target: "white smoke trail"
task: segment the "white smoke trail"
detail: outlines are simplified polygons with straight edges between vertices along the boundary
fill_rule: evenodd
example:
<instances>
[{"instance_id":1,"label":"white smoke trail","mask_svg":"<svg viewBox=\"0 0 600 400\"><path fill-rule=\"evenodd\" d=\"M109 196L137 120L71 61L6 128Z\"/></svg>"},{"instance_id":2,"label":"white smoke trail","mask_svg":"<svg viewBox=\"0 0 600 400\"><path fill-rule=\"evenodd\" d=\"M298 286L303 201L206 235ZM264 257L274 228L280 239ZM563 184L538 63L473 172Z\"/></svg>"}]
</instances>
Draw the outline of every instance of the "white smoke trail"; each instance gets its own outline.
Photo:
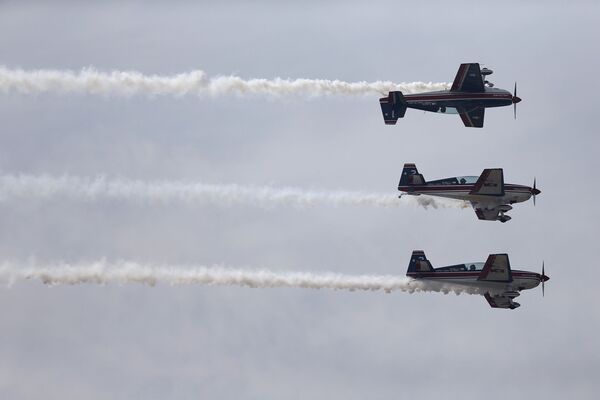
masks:
<instances>
[{"instance_id":1,"label":"white smoke trail","mask_svg":"<svg viewBox=\"0 0 600 400\"><path fill-rule=\"evenodd\" d=\"M0 202L4 201L37 198L41 199L64 198L88 201L109 200L134 201L166 204L172 202L197 203L206 203L222 205L247 204L265 208L277 205L304 207L326 204L337 206L399 207L406 204L418 205L427 208L460 208L469 207L468 203L460 201L440 200L424 196L406 196L399 200L395 194L371 193L356 191L317 191L286 187L278 188L273 187L231 184L212 184L197 182L169 181L156 181L152 182L126 179L108 179L103 177L89 178L81 178L68 176L56 177L45 175L0 175Z\"/></svg>"},{"instance_id":2,"label":"white smoke trail","mask_svg":"<svg viewBox=\"0 0 600 400\"><path fill-rule=\"evenodd\" d=\"M144 95L150 96L163 95L183 96L188 95L210 95L214 96L235 94L242 95L246 94L271 96L298 95L308 96L386 94L392 90L399 90L407 94L426 91L449 89L450 83L426 83L422 82L398 83L387 81L365 82L346 82L338 80L314 79L252 79L246 80L236 76L227 76L209 77L201 70L169 76L147 75L133 71L124 71L100 72L92 68L83 69L78 72L63 70L33 70L11 69L0 66L0 92L15 92L27 94L48 92L65 93L80 93L110 96L121 96Z\"/></svg>"},{"instance_id":3,"label":"white smoke trail","mask_svg":"<svg viewBox=\"0 0 600 400\"><path fill-rule=\"evenodd\" d=\"M427 281L419 281L404 277L384 275L348 275L333 273L289 272L276 272L264 269L256 270L234 269L218 266L154 266L144 265L134 262L122 261L110 263L103 260L98 262L69 264L61 263L45 266L41 266L30 263L22 264L7 262L0 264L0 282L9 285L25 280L37 280L50 285L101 284L125 284L134 283L152 286L158 284L181 285L236 286L255 288L293 288L376 291L390 292L395 291L410 292L433 291L445 293L456 293L481 294L478 288Z\"/></svg>"}]
</instances>

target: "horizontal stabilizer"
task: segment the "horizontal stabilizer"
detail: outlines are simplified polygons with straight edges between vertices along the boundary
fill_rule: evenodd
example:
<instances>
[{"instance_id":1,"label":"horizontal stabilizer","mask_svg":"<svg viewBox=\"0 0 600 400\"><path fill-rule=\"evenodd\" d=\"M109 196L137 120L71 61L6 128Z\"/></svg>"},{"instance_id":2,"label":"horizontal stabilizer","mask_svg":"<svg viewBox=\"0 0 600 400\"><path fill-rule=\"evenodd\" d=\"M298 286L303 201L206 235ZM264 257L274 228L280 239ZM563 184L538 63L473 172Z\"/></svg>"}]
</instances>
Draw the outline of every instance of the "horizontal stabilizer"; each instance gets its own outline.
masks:
<instances>
[{"instance_id":1,"label":"horizontal stabilizer","mask_svg":"<svg viewBox=\"0 0 600 400\"><path fill-rule=\"evenodd\" d=\"M399 118L403 118L407 109L403 94L399 91L394 91L389 93L388 97L380 98L379 100L385 124L391 125L395 125L398 119Z\"/></svg>"}]
</instances>

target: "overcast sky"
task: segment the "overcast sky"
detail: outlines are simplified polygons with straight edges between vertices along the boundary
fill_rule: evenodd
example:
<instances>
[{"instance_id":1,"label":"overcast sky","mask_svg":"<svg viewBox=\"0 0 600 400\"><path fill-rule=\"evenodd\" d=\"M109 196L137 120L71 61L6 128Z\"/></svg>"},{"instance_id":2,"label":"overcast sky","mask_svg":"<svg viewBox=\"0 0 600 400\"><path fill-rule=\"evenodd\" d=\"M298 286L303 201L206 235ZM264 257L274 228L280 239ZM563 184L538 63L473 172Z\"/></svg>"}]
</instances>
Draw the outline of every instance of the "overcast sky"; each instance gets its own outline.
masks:
<instances>
[{"instance_id":1,"label":"overcast sky","mask_svg":"<svg viewBox=\"0 0 600 400\"><path fill-rule=\"evenodd\" d=\"M484 129L465 129L459 118L409 110L396 126L384 126L376 95L270 98L265 96L179 97L119 97L49 93L33 95L0 92L0 173L95 176L288 186L328 190L359 190L395 193L403 163L414 162L426 179L479 174L484 168L503 167L506 182L531 185L535 176L542 192L534 209L532 202L516 205L507 224L478 221L471 209L370 208L321 206L308 208L173 203L160 205L104 200L93 202L64 199L9 199L0 203L0 261L36 258L39 263L126 259L147 263L223 264L250 269L404 275L413 249L424 249L434 267L486 259L489 253L508 252L513 268L539 271L544 260L549 281L544 299L539 288L521 294L519 310L494 310L480 296L194 286L85 285L47 287L36 281L0 288L0 397L8 399L125 398L316 399L465 398L595 398L600 388L597 377L600 370L598 270L595 264L598 236L598 90L600 5L596 2L426 2L420 5L397 2L219 2L104 2L95 6L70 1L0 3L0 64L9 68L129 70L166 75L200 69L211 75L235 74L244 78L317 78L353 81L452 81L461 62L479 62L495 71L490 80L509 91L517 80L521 101L516 122L509 107L487 110Z\"/></svg>"}]
</instances>

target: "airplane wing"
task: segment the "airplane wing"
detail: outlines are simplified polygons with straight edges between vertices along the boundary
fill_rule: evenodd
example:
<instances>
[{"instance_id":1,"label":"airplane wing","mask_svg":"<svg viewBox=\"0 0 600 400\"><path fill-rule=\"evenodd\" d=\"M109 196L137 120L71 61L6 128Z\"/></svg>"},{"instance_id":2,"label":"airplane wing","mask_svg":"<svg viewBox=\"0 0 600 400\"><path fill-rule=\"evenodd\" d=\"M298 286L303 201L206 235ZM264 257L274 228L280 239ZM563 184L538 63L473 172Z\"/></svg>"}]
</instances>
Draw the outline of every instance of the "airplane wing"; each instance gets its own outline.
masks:
<instances>
[{"instance_id":1,"label":"airplane wing","mask_svg":"<svg viewBox=\"0 0 600 400\"><path fill-rule=\"evenodd\" d=\"M490 209L479 208L474 206L474 209L477 216L479 220L497 221L500 211L499 209L495 208L490 210Z\"/></svg>"},{"instance_id":2,"label":"airplane wing","mask_svg":"<svg viewBox=\"0 0 600 400\"><path fill-rule=\"evenodd\" d=\"M479 281L504 282L513 282L509 259L507 254L490 254L480 274L477 279Z\"/></svg>"},{"instance_id":3,"label":"airplane wing","mask_svg":"<svg viewBox=\"0 0 600 400\"><path fill-rule=\"evenodd\" d=\"M475 184L473 188L469 194L474 195L504 196L505 192L504 188L503 171L500 167L495 169L484 169L482 173Z\"/></svg>"},{"instance_id":4,"label":"airplane wing","mask_svg":"<svg viewBox=\"0 0 600 400\"><path fill-rule=\"evenodd\" d=\"M481 282L485 282L508 283L513 281L508 254L490 254L477 280ZM513 309L518 307L521 305L512 300L519 295L519 291L505 291L505 292L498 294L485 293L484 296L492 308L506 308Z\"/></svg>"},{"instance_id":5,"label":"airplane wing","mask_svg":"<svg viewBox=\"0 0 600 400\"><path fill-rule=\"evenodd\" d=\"M473 92L485 92L483 78L482 78L480 67L478 63L464 63L466 64L461 64L459 68L451 88L450 91Z\"/></svg>"},{"instance_id":6,"label":"airplane wing","mask_svg":"<svg viewBox=\"0 0 600 400\"><path fill-rule=\"evenodd\" d=\"M477 108L473 110L467 112L466 110L462 109L458 109L459 114L463 122L466 127L474 127L481 128L484 124L484 120L485 108Z\"/></svg>"},{"instance_id":7,"label":"airplane wing","mask_svg":"<svg viewBox=\"0 0 600 400\"><path fill-rule=\"evenodd\" d=\"M502 308L515 309L521 305L518 303L513 301L511 297L502 295L491 295L487 293L484 296L487 301L492 308Z\"/></svg>"}]
</instances>

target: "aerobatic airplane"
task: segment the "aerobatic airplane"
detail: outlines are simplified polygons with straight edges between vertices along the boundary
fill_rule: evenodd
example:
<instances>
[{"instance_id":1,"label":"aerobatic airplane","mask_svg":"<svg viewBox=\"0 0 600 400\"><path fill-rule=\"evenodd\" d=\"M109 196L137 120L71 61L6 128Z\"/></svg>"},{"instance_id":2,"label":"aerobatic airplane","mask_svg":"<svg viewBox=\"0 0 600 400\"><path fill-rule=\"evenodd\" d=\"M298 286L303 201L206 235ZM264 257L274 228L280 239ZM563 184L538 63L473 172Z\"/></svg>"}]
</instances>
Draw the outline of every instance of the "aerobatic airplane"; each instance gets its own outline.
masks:
<instances>
[{"instance_id":1,"label":"aerobatic airplane","mask_svg":"<svg viewBox=\"0 0 600 400\"><path fill-rule=\"evenodd\" d=\"M400 180L398 190L404 192L400 197L404 195L427 195L469 201L473 207L477 216L481 220L507 222L512 218L505 214L513 208L511 204L523 202L532 197L535 206L535 196L542 192L536 188L535 178L533 187L504 183L503 172L502 168L492 169L485 169L480 176L459 176L426 182L423 175L419 173L415 164L408 163L404 165Z\"/></svg>"},{"instance_id":2,"label":"aerobatic airplane","mask_svg":"<svg viewBox=\"0 0 600 400\"><path fill-rule=\"evenodd\" d=\"M516 119L516 106L521 100L517 95L517 86L515 81L514 95L508 91L494 88L492 83L486 80L486 76L492 74L492 70L485 68L481 70L478 63L467 63L460 66L450 90L437 91L406 95L399 91L391 91L388 96L379 99L385 124L395 125L398 119L404 117L407 107L432 112L438 112L444 114L459 114L466 127L483 127L485 108L506 106L512 104L514 105L514 115Z\"/></svg>"},{"instance_id":3,"label":"aerobatic airplane","mask_svg":"<svg viewBox=\"0 0 600 400\"><path fill-rule=\"evenodd\" d=\"M520 295L520 291L533 288L542 283L542 294L544 294L544 282L550 279L545 274L543 264L541 274L529 271L511 270L508 254L490 254L486 262L467 263L443 267L434 269L426 257L424 252L416 249L412 254L408 269L407 276L416 280L431 281L461 286L478 288L480 293L485 297L491 307L496 308L504 308L515 309L521 305L512 300Z\"/></svg>"}]
</instances>

